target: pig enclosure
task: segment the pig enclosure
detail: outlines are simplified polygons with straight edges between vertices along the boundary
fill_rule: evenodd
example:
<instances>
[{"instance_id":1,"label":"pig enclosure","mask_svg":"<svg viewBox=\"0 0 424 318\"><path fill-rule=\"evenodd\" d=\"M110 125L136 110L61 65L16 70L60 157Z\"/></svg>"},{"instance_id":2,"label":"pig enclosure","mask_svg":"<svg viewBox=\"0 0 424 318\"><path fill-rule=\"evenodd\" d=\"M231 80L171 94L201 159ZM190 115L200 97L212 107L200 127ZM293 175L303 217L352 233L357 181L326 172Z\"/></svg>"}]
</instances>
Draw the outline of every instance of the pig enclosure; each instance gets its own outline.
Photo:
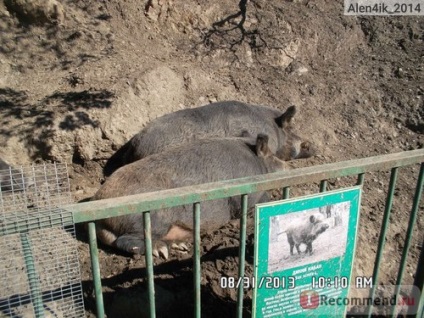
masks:
<instances>
[{"instance_id":1,"label":"pig enclosure","mask_svg":"<svg viewBox=\"0 0 424 318\"><path fill-rule=\"evenodd\" d=\"M294 168L415 149L423 147L423 81L422 52L424 23L422 17L345 17L341 1L207 1L193 3L164 1L51 1L59 4L60 20L54 23L24 20L0 0L0 75L0 157L15 166L39 162L59 161L69 163L71 190L75 201L91 197L104 181L102 169L112 154L151 120L165 113L218 101L236 100L273 107L282 111L292 104L300 108L295 127L318 148L316 157L289 163ZM222 275L237 276L238 220L202 236L202 304L204 317L234 316L236 291L220 289L218 280ZM133 258L101 245L99 255L107 317L143 315L147 301L144 258ZM371 173L365 177L357 251L353 275L371 276L389 178L389 171ZM169 261L155 259L156 292L162 316L171 311L175 317L182 317L192 310L192 277L190 255L171 254ZM418 168L413 166L400 169L383 259L384 271L380 274L382 283L394 283L405 235ZM78 245L87 317L96 315L86 231L78 227ZM421 202L404 282L411 283L423 239L423 207ZM247 275L251 274L253 222L248 218ZM290 189L293 196L318 192L318 183ZM328 182L328 190L352 184L354 180L337 178ZM245 303L247 311L252 300L247 293ZM245 20L239 11L245 3Z\"/></svg>"}]
</instances>

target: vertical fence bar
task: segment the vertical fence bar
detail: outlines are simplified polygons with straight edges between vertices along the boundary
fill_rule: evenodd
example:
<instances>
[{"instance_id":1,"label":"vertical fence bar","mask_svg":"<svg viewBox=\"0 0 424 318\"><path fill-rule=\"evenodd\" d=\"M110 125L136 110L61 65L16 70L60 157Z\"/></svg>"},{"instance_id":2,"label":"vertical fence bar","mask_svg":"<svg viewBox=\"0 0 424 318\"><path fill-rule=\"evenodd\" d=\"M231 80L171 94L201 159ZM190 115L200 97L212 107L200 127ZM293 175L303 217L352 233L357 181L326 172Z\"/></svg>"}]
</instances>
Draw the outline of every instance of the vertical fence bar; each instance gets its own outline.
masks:
<instances>
[{"instance_id":1,"label":"vertical fence bar","mask_svg":"<svg viewBox=\"0 0 424 318\"><path fill-rule=\"evenodd\" d=\"M90 256L92 269L96 302L97 318L104 318L105 315L104 310L104 304L103 300L101 280L100 271L97 241L95 223L90 221L88 224Z\"/></svg>"},{"instance_id":2,"label":"vertical fence bar","mask_svg":"<svg viewBox=\"0 0 424 318\"><path fill-rule=\"evenodd\" d=\"M372 281L373 285L370 291L370 296L371 300L368 309L368 317L370 318L372 313L376 289L378 285L379 269L385 243L385 239L387 230L389 223L389 219L392 207L393 198L398 172L398 168L396 167L391 169L391 174L389 183L388 192L386 199L385 210L383 216L382 224L381 228L376 257L374 265L373 276Z\"/></svg>"},{"instance_id":3,"label":"vertical fence bar","mask_svg":"<svg viewBox=\"0 0 424 318\"><path fill-rule=\"evenodd\" d=\"M288 199L290 194L290 187L284 187L283 190L283 199Z\"/></svg>"},{"instance_id":4,"label":"vertical fence bar","mask_svg":"<svg viewBox=\"0 0 424 318\"><path fill-rule=\"evenodd\" d=\"M246 224L247 220L248 200L248 195L244 194L241 198L241 207L242 212L240 220L240 224L239 257L239 264L238 273L239 281L243 282L242 278L244 277L245 271L245 263L246 241ZM243 304L244 288L242 283L240 283L237 296L237 318L242 318L243 314Z\"/></svg>"},{"instance_id":5,"label":"vertical fence bar","mask_svg":"<svg viewBox=\"0 0 424 318\"><path fill-rule=\"evenodd\" d=\"M320 192L325 192L327 189L327 180L321 180L320 185Z\"/></svg>"},{"instance_id":6,"label":"vertical fence bar","mask_svg":"<svg viewBox=\"0 0 424 318\"><path fill-rule=\"evenodd\" d=\"M195 203L193 206L193 220L194 228L193 226L194 236L194 250L193 257L194 293L194 318L201 318L201 275L200 252L200 247L201 243L200 238L200 203Z\"/></svg>"},{"instance_id":7,"label":"vertical fence bar","mask_svg":"<svg viewBox=\"0 0 424 318\"><path fill-rule=\"evenodd\" d=\"M417 308L416 317L420 317L420 313L424 314L424 292L423 294L424 288L424 271L422 270L424 267L424 243L423 241L423 247L422 245L419 259L417 266L415 277L413 285L418 287L420 291L420 299L418 300L418 304ZM408 315L412 315L416 313L409 312ZM411 309L413 308L412 306Z\"/></svg>"},{"instance_id":8,"label":"vertical fence bar","mask_svg":"<svg viewBox=\"0 0 424 318\"><path fill-rule=\"evenodd\" d=\"M413 200L413 205L406 234L405 242L402 254L400 265L396 282L395 291L395 299L398 299L400 289L400 285L402 281L403 276L410 245L412 239L413 229L416 222L417 212L421 197L423 185L424 177L424 163L421 163L421 166L416 188ZM396 305L393 306L392 315L396 312Z\"/></svg>"},{"instance_id":9,"label":"vertical fence bar","mask_svg":"<svg viewBox=\"0 0 424 318\"><path fill-rule=\"evenodd\" d=\"M145 259L147 272L148 292L149 305L150 309L149 316L151 318L156 318L155 301L154 276L153 267L152 244L151 223L150 212L148 211L143 213L144 228L145 250Z\"/></svg>"},{"instance_id":10,"label":"vertical fence bar","mask_svg":"<svg viewBox=\"0 0 424 318\"><path fill-rule=\"evenodd\" d=\"M32 301L35 315L35 317L40 318L44 317L44 313L41 290L39 282L39 278L36 272L34 261L34 257L31 250L31 243L27 233L21 233L20 235L21 241L24 257L27 275L29 281L31 300Z\"/></svg>"},{"instance_id":11,"label":"vertical fence bar","mask_svg":"<svg viewBox=\"0 0 424 318\"><path fill-rule=\"evenodd\" d=\"M364 181L364 175L366 174L362 173L357 175L359 176L358 177L356 185L363 185Z\"/></svg>"}]
</instances>

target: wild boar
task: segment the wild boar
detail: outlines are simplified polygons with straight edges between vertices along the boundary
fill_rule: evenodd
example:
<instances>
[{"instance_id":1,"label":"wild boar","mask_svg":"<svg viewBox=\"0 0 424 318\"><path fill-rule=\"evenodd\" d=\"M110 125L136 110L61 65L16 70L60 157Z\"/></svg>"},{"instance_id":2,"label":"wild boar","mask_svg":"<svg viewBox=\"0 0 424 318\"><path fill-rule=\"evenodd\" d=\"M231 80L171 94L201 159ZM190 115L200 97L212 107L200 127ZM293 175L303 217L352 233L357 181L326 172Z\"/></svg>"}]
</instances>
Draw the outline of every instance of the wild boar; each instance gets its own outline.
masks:
<instances>
[{"instance_id":1,"label":"wild boar","mask_svg":"<svg viewBox=\"0 0 424 318\"><path fill-rule=\"evenodd\" d=\"M171 113L158 118L149 123L144 129L134 136L107 161L103 172L107 177L120 167L150 155L161 152L167 149L200 139L209 138L242 137L244 133L254 137L261 133L269 136L269 146L272 152L283 160L287 160L310 157L316 152L310 141L305 141L296 134L292 126L292 119L296 113L296 106L291 106L284 112L268 107L244 103L236 101L223 101L191 109L186 109Z\"/></svg>"},{"instance_id":2,"label":"wild boar","mask_svg":"<svg viewBox=\"0 0 424 318\"><path fill-rule=\"evenodd\" d=\"M269 173L284 169L285 163L274 155L268 147L268 136L259 133L256 140L248 138L202 139L152 155L120 168L108 178L92 199L97 200L199 184ZM162 254L166 259L168 254L168 245L180 244L184 241L191 239L192 217L192 205L170 208L151 212L152 238L154 242L154 255ZM97 230L99 239L104 243L130 253L144 253L143 228L143 221L141 213L131 215L109 218L97 222ZM201 228L206 229L220 227L231 219L239 217L240 203L240 197L210 201L206 201L201 204ZM266 192L249 195L249 206L268 200Z\"/></svg>"},{"instance_id":3,"label":"wild boar","mask_svg":"<svg viewBox=\"0 0 424 318\"><path fill-rule=\"evenodd\" d=\"M318 236L329 228L328 224L322 221L320 217L316 215L311 215L307 220L303 220L300 224L294 224L288 227L288 229L286 230L288 242L290 246L290 254L293 255L293 251L294 245L296 248L299 255L301 253L299 248L301 244L305 244L306 248L305 253L312 254L312 243Z\"/></svg>"}]
</instances>

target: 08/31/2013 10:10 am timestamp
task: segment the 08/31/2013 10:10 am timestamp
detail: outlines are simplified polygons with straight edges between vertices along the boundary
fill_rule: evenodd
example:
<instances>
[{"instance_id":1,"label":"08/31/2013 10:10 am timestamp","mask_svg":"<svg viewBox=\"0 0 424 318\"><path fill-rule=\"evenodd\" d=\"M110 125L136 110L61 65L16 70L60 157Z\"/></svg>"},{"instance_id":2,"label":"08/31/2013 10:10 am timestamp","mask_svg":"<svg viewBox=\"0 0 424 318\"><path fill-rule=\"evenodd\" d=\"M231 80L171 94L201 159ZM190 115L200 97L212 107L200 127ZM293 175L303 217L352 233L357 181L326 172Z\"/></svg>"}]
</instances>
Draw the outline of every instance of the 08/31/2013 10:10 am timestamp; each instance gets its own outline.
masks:
<instances>
[{"instance_id":1,"label":"08/31/2013 10:10 am timestamp","mask_svg":"<svg viewBox=\"0 0 424 318\"><path fill-rule=\"evenodd\" d=\"M245 277L222 276L219 283L221 288L226 289L226 288L235 289L241 288L246 289L254 288L275 289L292 289L296 288L296 278L293 276L263 276L258 278L243 276ZM349 288L349 278L341 276L327 277L320 276L311 278L311 289L319 289L327 287L332 288L339 288L344 289ZM360 277L356 277L355 284L356 288L372 288L372 277Z\"/></svg>"}]
</instances>

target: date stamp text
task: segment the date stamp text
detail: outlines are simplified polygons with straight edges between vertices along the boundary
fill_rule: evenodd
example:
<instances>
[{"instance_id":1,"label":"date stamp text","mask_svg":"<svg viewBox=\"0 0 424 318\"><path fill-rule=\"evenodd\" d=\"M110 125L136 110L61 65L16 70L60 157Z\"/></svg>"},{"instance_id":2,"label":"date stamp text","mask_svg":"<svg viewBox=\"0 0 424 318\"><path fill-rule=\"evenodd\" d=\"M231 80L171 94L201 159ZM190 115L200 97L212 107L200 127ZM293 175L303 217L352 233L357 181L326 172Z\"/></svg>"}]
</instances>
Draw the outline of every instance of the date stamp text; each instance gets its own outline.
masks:
<instances>
[{"instance_id":1,"label":"date stamp text","mask_svg":"<svg viewBox=\"0 0 424 318\"><path fill-rule=\"evenodd\" d=\"M246 289L254 288L275 289L292 289L296 287L296 283L295 278L290 276L289 277L281 276L283 277L275 276L263 276L258 278L245 276L243 277L221 276L220 281L220 287L223 288L237 289L241 288Z\"/></svg>"}]
</instances>

